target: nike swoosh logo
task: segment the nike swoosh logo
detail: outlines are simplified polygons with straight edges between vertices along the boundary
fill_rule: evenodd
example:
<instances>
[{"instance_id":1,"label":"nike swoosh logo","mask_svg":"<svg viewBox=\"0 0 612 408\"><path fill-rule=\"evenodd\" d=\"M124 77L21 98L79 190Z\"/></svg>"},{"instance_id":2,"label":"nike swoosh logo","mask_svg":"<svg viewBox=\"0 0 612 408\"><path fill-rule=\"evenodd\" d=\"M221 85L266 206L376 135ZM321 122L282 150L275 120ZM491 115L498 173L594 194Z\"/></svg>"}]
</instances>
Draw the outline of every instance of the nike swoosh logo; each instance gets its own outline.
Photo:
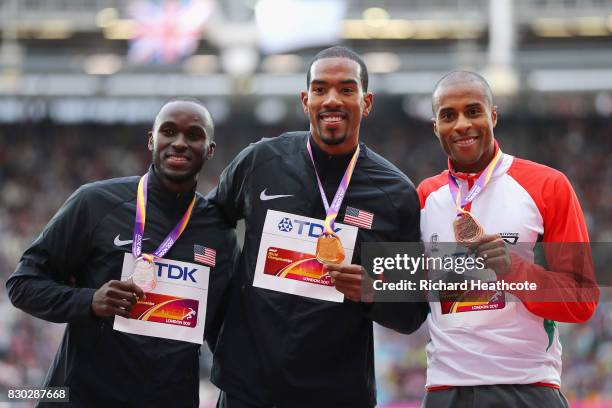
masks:
<instances>
[{"instance_id":1,"label":"nike swoosh logo","mask_svg":"<svg viewBox=\"0 0 612 408\"><path fill-rule=\"evenodd\" d=\"M290 197L294 196L292 195L267 195L266 192L267 189L264 189L260 194L260 199L263 201L271 200L279 198Z\"/></svg>"},{"instance_id":2,"label":"nike swoosh logo","mask_svg":"<svg viewBox=\"0 0 612 408\"><path fill-rule=\"evenodd\" d=\"M114 245L119 246L123 246L129 244L130 244L134 241L132 240L120 240L120 234L118 234L114 239ZM144 238L143 241L146 240L150 239L148 238Z\"/></svg>"}]
</instances>

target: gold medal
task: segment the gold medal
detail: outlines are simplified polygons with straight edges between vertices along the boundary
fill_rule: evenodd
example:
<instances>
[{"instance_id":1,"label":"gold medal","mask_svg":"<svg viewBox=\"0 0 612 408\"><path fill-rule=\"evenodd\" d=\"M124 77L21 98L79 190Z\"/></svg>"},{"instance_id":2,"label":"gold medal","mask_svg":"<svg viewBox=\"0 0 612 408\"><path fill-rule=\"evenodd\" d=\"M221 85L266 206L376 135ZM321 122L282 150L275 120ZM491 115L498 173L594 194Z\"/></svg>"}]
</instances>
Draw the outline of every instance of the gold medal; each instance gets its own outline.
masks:
<instances>
[{"instance_id":1,"label":"gold medal","mask_svg":"<svg viewBox=\"0 0 612 408\"><path fill-rule=\"evenodd\" d=\"M341 242L338 236L334 234L330 235L323 234L317 239L316 256L318 261L324 264L340 264L345 258L345 253Z\"/></svg>"},{"instance_id":2,"label":"gold medal","mask_svg":"<svg viewBox=\"0 0 612 408\"><path fill-rule=\"evenodd\" d=\"M484 234L484 229L472 214L468 212L463 212L453 222L453 228L456 242L466 246L474 245L473 244L480 241Z\"/></svg>"},{"instance_id":3,"label":"gold medal","mask_svg":"<svg viewBox=\"0 0 612 408\"><path fill-rule=\"evenodd\" d=\"M155 288L157 282L155 271L155 267L154 263L148 261L141 257L139 257L134 264L134 270L131 276L133 282L137 285L145 292L149 292Z\"/></svg>"}]
</instances>

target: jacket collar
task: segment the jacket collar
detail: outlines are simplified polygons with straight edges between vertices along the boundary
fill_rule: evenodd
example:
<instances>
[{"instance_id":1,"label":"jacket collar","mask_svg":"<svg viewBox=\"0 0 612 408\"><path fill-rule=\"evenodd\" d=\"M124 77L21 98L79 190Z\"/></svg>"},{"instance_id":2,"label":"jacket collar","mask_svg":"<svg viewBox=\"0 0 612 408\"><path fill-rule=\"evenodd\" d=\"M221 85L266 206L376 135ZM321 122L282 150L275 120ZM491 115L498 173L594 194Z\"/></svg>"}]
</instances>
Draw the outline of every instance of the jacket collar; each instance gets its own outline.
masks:
<instances>
[{"instance_id":1,"label":"jacket collar","mask_svg":"<svg viewBox=\"0 0 612 408\"><path fill-rule=\"evenodd\" d=\"M313 155L314 162L318 173L322 180L326 179L328 176L341 179L354 153L354 149L348 153L340 155L331 155L320 148L315 142L310 134L307 136L309 137ZM359 156L362 158L365 153L365 145L360 142L360 151Z\"/></svg>"}]
</instances>

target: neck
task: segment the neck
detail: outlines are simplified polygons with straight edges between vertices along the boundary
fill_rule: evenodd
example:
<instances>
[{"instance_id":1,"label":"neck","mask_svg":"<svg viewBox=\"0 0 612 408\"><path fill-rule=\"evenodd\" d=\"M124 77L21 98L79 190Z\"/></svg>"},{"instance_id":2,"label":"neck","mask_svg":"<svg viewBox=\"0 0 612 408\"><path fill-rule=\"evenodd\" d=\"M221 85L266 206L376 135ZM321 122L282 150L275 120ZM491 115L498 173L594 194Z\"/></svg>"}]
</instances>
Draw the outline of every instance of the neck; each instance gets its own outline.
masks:
<instances>
[{"instance_id":1,"label":"neck","mask_svg":"<svg viewBox=\"0 0 612 408\"><path fill-rule=\"evenodd\" d=\"M450 162L454 171L458 172L467 173L479 173L483 171L489 164L493 159L497 150L494 145L489 151L485 152L479 160L473 163L466 164L458 163L451 159Z\"/></svg>"},{"instance_id":2,"label":"neck","mask_svg":"<svg viewBox=\"0 0 612 408\"><path fill-rule=\"evenodd\" d=\"M178 182L173 182L169 180L162 178L161 181L163 186L168 190L175 193L179 194L183 194L191 192L195 188L196 182L195 180L191 180L184 182L176 183Z\"/></svg>"},{"instance_id":3,"label":"neck","mask_svg":"<svg viewBox=\"0 0 612 408\"><path fill-rule=\"evenodd\" d=\"M350 143L347 141L337 145L332 145L324 143L321 139L317 140L313 137L311 137L311 141L323 152L330 155L334 156L343 155L349 154L354 152L358 144L358 139L355 139L354 142Z\"/></svg>"},{"instance_id":4,"label":"neck","mask_svg":"<svg viewBox=\"0 0 612 408\"><path fill-rule=\"evenodd\" d=\"M165 176L161 174L154 168L155 173L161 184L166 190L178 194L184 194L193 191L196 185L197 181L197 176L183 181L174 181L169 179Z\"/></svg>"},{"instance_id":5,"label":"neck","mask_svg":"<svg viewBox=\"0 0 612 408\"><path fill-rule=\"evenodd\" d=\"M479 165L478 163L470 164L461 164L454 162L456 161L451 160L452 169L456 172L461 173L479 173L485 169L487 164L483 165Z\"/></svg>"}]
</instances>

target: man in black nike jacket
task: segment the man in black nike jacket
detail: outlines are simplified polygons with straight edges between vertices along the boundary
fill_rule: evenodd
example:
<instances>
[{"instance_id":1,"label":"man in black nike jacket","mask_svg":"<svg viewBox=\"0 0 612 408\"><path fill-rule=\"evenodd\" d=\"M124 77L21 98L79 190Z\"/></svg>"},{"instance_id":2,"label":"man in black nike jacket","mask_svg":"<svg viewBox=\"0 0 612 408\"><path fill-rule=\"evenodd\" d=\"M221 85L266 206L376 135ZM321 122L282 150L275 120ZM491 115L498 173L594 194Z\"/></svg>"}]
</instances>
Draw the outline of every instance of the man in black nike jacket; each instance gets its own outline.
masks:
<instances>
[{"instance_id":1,"label":"man in black nike jacket","mask_svg":"<svg viewBox=\"0 0 612 408\"><path fill-rule=\"evenodd\" d=\"M198 175L204 163L212 157L215 147L212 118L204 106L197 101L177 99L165 104L158 114L148 140L148 147L152 154L152 164L145 176L106 180L84 185L70 197L23 255L7 285L10 298L15 306L41 319L67 324L63 340L47 376L44 387L69 387L70 403L66 406L85 407L197 407L199 403L199 351L203 336L187 341L167 338L149 331L151 327L164 327L160 330L190 333L204 325L204 337L213 350L221 323L224 307L222 303L238 251L234 232L223 223L215 207L195 191ZM178 302L176 315L149 324L140 335L114 330L115 316L129 317L133 309L156 303L163 306L161 300ZM157 293L146 293L130 279L122 278L122 270L136 258L134 241L141 242L141 254L156 254L148 264L156 276ZM197 290L190 286L188 299L163 297L167 286L206 282ZM137 200L146 214L142 233L137 233L136 214ZM148 320L143 314L130 319ZM166 241L170 236L175 244ZM138 188L141 178L143 189Z\"/></svg>"},{"instance_id":2,"label":"man in black nike jacket","mask_svg":"<svg viewBox=\"0 0 612 408\"><path fill-rule=\"evenodd\" d=\"M214 357L212 380L222 391L217 406L224 408L353 408L372 407L376 405L372 320L405 333L415 331L426 318L428 307L423 303L399 304L394 314L385 304L362 302L361 243L392 241L419 242L419 199L413 184L400 170L359 141L360 122L371 112L373 96L368 90L368 76L366 66L358 55L345 47L333 47L318 53L309 69L307 80L308 90L301 93L303 108L310 121L310 132L295 132L254 143L242 151L224 171L217 189L208 195L232 223L244 218L246 226L245 241L238 269L231 287L232 297ZM344 266L327 266L323 271L330 274L329 280L345 298L341 303L299 294L306 281L327 284L326 275L299 277L313 268L312 253L301 253L298 246L322 233L328 207L333 207L335 194L341 202L335 224L343 223L342 229L358 228L355 243L345 239L341 244L354 254ZM289 281L287 271L279 267L293 260L291 267L302 262L311 263ZM355 165L347 189L338 188L343 177ZM281 269L275 276L268 273Z\"/></svg>"}]
</instances>

